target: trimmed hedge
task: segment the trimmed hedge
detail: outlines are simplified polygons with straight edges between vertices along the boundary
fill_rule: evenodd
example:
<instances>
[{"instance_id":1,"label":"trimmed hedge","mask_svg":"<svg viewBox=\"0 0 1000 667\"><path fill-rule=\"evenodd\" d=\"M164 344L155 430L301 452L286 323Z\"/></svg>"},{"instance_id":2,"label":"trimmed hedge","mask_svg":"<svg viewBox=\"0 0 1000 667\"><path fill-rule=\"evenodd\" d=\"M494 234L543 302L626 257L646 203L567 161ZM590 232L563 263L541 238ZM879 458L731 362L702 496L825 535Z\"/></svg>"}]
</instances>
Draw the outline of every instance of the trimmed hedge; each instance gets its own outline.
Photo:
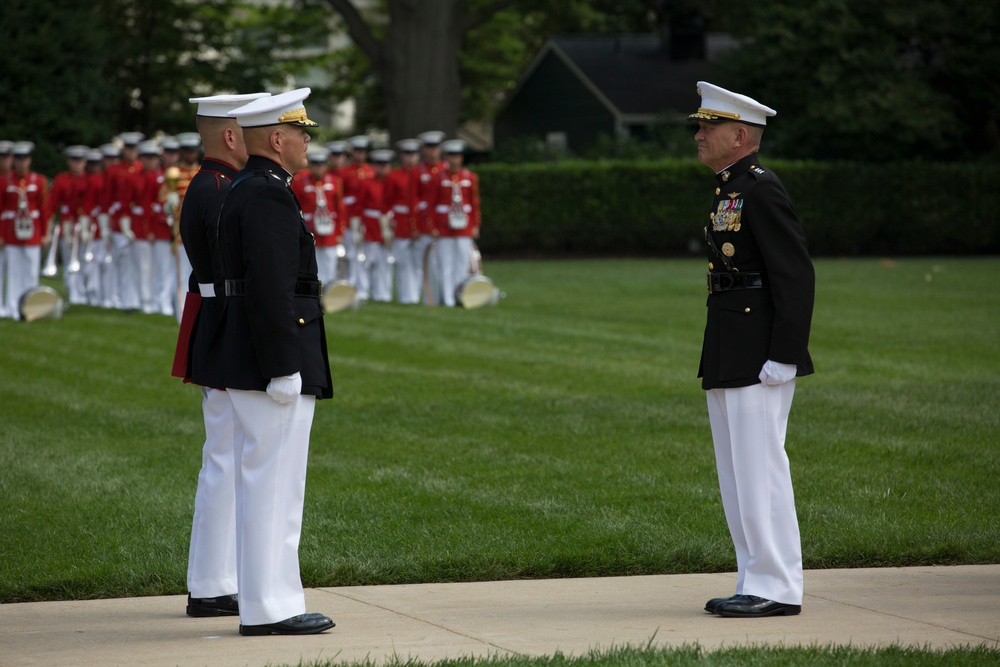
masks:
<instances>
[{"instance_id":1,"label":"trimmed hedge","mask_svg":"<svg viewBox=\"0 0 1000 667\"><path fill-rule=\"evenodd\" d=\"M566 162L539 164L474 164L480 176L483 222L480 250L491 255L682 255L701 251L702 230L707 223L715 185L709 169L693 159L646 162ZM777 172L790 193L806 232L813 256L868 255L992 254L1000 251L1000 189L997 185L1000 169L998 165L908 163L891 165L763 161Z\"/></svg>"}]
</instances>

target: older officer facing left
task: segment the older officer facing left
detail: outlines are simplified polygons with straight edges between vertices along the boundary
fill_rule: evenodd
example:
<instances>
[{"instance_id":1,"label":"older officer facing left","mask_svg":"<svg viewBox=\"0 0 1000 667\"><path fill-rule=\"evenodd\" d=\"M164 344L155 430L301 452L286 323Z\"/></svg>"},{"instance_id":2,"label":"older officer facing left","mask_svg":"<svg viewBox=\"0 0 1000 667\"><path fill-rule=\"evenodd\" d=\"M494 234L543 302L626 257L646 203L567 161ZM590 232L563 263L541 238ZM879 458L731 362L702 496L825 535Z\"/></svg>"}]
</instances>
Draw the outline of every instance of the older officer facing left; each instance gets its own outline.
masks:
<instances>
[{"instance_id":1,"label":"older officer facing left","mask_svg":"<svg viewBox=\"0 0 1000 667\"><path fill-rule=\"evenodd\" d=\"M705 610L726 617L761 617L800 614L803 594L802 556L789 461L785 449L785 435L797 378L814 373L808 343L814 300L815 274L801 225L788 194L778 177L761 163L758 154L766 122L776 111L746 96L703 81L698 84L703 106L688 118L700 127L695 135L699 160L716 173L715 197L705 233L709 260L707 317L699 375L706 394L724 510L737 557L736 595L708 600Z\"/></svg>"},{"instance_id":2,"label":"older officer facing left","mask_svg":"<svg viewBox=\"0 0 1000 667\"><path fill-rule=\"evenodd\" d=\"M222 360L223 385L230 395L235 421L237 578L241 635L316 634L331 628L334 621L321 614L306 614L298 557L302 521L308 448L316 399L333 397L313 236L306 226L291 188L292 174L307 166L308 127L317 125L307 117L304 102L311 89L304 88L274 96L261 98L229 112L242 128L249 160L230 187L220 212L216 264L222 268L223 310L213 348Z\"/></svg>"}]
</instances>

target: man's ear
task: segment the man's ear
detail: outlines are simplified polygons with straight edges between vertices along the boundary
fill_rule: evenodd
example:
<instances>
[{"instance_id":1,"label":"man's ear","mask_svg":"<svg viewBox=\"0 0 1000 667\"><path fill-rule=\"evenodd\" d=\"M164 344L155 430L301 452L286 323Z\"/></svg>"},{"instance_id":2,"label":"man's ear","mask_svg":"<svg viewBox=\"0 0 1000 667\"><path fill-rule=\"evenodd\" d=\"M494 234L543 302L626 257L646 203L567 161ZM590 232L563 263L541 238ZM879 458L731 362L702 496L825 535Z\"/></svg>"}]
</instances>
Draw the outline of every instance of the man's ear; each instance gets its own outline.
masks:
<instances>
[{"instance_id":1,"label":"man's ear","mask_svg":"<svg viewBox=\"0 0 1000 667\"><path fill-rule=\"evenodd\" d=\"M734 145L738 147L745 145L748 139L749 134L747 129L745 125L741 124L737 124L736 132L734 135Z\"/></svg>"},{"instance_id":2,"label":"man's ear","mask_svg":"<svg viewBox=\"0 0 1000 667\"><path fill-rule=\"evenodd\" d=\"M232 128L226 128L224 132L224 141L228 149L231 150L235 149L237 143L235 137L235 130Z\"/></svg>"},{"instance_id":3,"label":"man's ear","mask_svg":"<svg viewBox=\"0 0 1000 667\"><path fill-rule=\"evenodd\" d=\"M283 141L283 136L280 129L276 129L269 133L269 143L272 150L277 153L281 152Z\"/></svg>"}]
</instances>

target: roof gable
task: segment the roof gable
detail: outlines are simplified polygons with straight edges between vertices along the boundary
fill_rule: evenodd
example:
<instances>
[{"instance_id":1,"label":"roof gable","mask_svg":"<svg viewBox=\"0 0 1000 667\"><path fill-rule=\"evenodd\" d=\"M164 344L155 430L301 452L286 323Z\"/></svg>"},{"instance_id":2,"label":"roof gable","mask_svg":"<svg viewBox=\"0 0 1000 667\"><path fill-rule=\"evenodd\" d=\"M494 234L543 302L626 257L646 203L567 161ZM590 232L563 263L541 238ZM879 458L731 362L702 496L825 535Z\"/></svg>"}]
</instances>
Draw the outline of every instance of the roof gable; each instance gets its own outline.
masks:
<instances>
[{"instance_id":1,"label":"roof gable","mask_svg":"<svg viewBox=\"0 0 1000 667\"><path fill-rule=\"evenodd\" d=\"M674 111L686 113L699 105L695 82L708 78L711 67L710 62L717 54L735 46L737 42L727 35L712 34L706 35L708 60L671 61L666 54L657 35L627 35L574 35L552 37L544 46L521 78L519 85L508 98L514 97L549 52L557 55L574 75L616 116L652 116Z\"/></svg>"}]
</instances>

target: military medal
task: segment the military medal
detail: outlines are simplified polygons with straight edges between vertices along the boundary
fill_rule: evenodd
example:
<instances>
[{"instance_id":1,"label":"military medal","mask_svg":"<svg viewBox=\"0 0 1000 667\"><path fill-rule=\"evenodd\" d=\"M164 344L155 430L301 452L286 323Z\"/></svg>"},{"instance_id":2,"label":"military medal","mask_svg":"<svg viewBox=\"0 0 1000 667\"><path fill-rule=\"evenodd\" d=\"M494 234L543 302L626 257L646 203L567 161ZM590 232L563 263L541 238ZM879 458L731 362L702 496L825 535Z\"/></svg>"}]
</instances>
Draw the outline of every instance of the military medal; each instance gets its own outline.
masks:
<instances>
[{"instance_id":1,"label":"military medal","mask_svg":"<svg viewBox=\"0 0 1000 667\"><path fill-rule=\"evenodd\" d=\"M731 199L718 202L717 210L712 217L713 227L713 231L725 231L729 232L734 231L739 231L741 224L741 216L744 200L740 199Z\"/></svg>"}]
</instances>

